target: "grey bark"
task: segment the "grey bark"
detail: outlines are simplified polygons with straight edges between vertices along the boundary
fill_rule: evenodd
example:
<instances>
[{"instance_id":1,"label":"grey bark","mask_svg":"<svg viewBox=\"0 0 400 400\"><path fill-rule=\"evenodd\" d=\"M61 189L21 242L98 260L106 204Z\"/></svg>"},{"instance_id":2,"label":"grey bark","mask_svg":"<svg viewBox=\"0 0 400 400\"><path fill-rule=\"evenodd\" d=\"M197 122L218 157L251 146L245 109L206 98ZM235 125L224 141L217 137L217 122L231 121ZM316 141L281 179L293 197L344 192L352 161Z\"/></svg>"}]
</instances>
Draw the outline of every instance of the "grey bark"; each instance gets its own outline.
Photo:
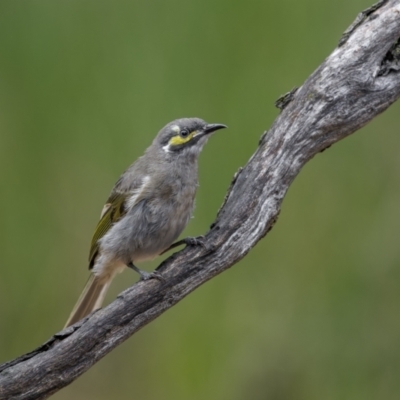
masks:
<instances>
[{"instance_id":1,"label":"grey bark","mask_svg":"<svg viewBox=\"0 0 400 400\"><path fill-rule=\"evenodd\" d=\"M43 399L70 383L122 342L202 284L230 267L244 257L250 250L274 225L278 217L282 201L290 185L301 169L313 156L359 129L391 105L400 95L400 0L383 0L360 14L343 36L337 48L307 80L302 86L280 100L278 104L282 111L269 131L262 135L258 147L246 166L237 172L228 191L225 201L205 238L206 247L197 246L188 247L170 257L157 268L166 281L152 280L138 283L119 295L117 299L107 307L92 314L84 320L54 335L50 340L34 351L0 366L0 399Z\"/></svg>"}]
</instances>

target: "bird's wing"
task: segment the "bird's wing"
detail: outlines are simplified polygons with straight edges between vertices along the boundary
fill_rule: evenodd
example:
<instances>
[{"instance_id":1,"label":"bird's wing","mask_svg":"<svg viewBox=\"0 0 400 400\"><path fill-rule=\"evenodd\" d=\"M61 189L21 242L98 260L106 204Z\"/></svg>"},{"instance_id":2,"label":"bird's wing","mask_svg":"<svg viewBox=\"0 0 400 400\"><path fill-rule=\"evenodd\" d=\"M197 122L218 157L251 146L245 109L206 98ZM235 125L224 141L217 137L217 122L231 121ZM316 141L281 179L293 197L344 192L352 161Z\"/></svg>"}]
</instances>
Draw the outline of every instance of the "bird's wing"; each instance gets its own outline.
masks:
<instances>
[{"instance_id":1,"label":"bird's wing","mask_svg":"<svg viewBox=\"0 0 400 400\"><path fill-rule=\"evenodd\" d=\"M145 187L149 180L148 177L144 177L144 179L140 180L130 191L120 191L117 183L104 206L98 223L96 229L92 238L89 256L89 269L92 269L99 250L99 240L107 233L111 226L121 219L125 215L127 211L140 201L144 192Z\"/></svg>"},{"instance_id":2,"label":"bird's wing","mask_svg":"<svg viewBox=\"0 0 400 400\"><path fill-rule=\"evenodd\" d=\"M126 212L125 206L125 202L127 194L125 193L118 193L116 192L111 194L104 207L99 221L95 230L94 234L92 238L89 256L89 268L90 270L93 266L99 249L99 245L98 241L103 237L113 224L119 220Z\"/></svg>"}]
</instances>

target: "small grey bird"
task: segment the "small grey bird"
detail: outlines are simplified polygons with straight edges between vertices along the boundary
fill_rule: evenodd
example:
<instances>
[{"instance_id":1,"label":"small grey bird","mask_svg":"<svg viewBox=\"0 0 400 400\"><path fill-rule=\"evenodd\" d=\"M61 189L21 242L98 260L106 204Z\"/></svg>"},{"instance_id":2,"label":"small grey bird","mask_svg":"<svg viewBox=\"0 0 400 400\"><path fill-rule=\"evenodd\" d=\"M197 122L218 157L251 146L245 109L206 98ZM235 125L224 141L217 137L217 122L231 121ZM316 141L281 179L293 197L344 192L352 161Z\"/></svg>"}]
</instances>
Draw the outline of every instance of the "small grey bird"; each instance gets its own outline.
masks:
<instances>
[{"instance_id":1,"label":"small grey bird","mask_svg":"<svg viewBox=\"0 0 400 400\"><path fill-rule=\"evenodd\" d=\"M107 290L114 276L128 267L138 272L143 280L161 277L156 272L148 273L137 268L134 263L153 258L168 249L179 236L187 224L193 211L195 195L198 184L197 162L199 154L212 133L227 126L220 124L208 124L200 118L183 118L171 122L161 130L145 153L124 172L115 185L101 213L100 219L92 239L89 257L89 267L91 275L67 322L66 327L73 324L101 306Z\"/></svg>"}]
</instances>

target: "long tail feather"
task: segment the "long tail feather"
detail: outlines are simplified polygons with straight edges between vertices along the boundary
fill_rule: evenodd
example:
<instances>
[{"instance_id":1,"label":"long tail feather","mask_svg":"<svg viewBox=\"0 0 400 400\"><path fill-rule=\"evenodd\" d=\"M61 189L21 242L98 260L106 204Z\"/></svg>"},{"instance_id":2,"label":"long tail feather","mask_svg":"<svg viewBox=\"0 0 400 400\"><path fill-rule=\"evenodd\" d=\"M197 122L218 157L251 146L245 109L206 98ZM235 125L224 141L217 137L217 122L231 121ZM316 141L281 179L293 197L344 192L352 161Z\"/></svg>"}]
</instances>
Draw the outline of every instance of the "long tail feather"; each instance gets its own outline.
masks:
<instances>
[{"instance_id":1,"label":"long tail feather","mask_svg":"<svg viewBox=\"0 0 400 400\"><path fill-rule=\"evenodd\" d=\"M93 311L101 307L103 301L108 288L111 282L112 276L107 279L103 277L97 277L93 274L91 274L85 287L77 302L72 311L66 323L65 328L71 325L80 320Z\"/></svg>"}]
</instances>

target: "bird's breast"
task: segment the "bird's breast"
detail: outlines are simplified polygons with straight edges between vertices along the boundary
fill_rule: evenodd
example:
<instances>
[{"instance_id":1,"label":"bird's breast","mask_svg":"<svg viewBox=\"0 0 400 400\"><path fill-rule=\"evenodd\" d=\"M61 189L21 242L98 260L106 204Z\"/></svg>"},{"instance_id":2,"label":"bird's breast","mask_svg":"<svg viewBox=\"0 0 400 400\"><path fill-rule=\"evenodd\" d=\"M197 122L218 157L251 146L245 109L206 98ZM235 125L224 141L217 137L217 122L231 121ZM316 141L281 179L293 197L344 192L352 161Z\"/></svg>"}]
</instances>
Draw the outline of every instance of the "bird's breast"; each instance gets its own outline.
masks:
<instances>
[{"instance_id":1,"label":"bird's breast","mask_svg":"<svg viewBox=\"0 0 400 400\"><path fill-rule=\"evenodd\" d=\"M164 217L173 225L183 226L181 227L182 231L189 219L193 210L195 197L197 186L197 182L192 181L188 182L184 179L177 177L171 182L164 182L160 184L158 191L157 202L158 200L161 207L165 208Z\"/></svg>"},{"instance_id":2,"label":"bird's breast","mask_svg":"<svg viewBox=\"0 0 400 400\"><path fill-rule=\"evenodd\" d=\"M187 180L185 176L174 176L170 174L164 179L150 180L141 200L128 210L126 215L110 229L101 242L102 251L112 254L126 264L131 260L142 260L154 257L170 246L179 236L187 224L192 214L197 185L197 179Z\"/></svg>"}]
</instances>

